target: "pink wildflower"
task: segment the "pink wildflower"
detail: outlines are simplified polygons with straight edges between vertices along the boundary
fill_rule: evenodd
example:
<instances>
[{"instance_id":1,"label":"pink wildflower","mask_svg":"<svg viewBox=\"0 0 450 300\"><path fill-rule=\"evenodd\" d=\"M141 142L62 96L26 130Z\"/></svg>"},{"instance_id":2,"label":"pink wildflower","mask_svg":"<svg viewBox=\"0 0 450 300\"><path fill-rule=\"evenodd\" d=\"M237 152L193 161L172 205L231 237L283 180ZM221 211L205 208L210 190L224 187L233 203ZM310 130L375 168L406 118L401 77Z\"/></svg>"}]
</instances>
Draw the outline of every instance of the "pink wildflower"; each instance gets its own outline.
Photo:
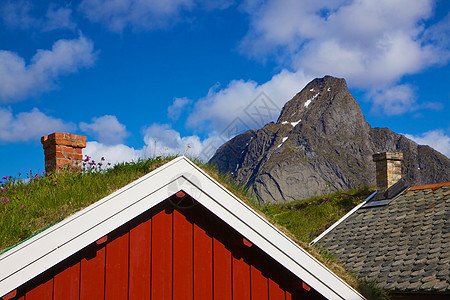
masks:
<instances>
[{"instance_id":1,"label":"pink wildflower","mask_svg":"<svg viewBox=\"0 0 450 300\"><path fill-rule=\"evenodd\" d=\"M57 182L55 180L54 185L57 185Z\"/></svg>"}]
</instances>

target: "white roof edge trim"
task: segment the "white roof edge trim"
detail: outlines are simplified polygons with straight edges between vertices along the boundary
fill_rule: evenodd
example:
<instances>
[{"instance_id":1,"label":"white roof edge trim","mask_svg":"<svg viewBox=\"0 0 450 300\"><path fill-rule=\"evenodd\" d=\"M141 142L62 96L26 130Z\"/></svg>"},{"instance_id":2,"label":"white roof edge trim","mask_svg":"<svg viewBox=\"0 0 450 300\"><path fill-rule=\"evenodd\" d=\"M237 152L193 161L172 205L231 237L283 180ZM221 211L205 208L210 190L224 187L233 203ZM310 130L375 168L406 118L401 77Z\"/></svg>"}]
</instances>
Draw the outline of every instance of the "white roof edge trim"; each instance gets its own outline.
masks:
<instances>
[{"instance_id":1,"label":"white roof edge trim","mask_svg":"<svg viewBox=\"0 0 450 300\"><path fill-rule=\"evenodd\" d=\"M345 215L342 217L312 241L311 241L309 245L313 245L316 243L332 230L344 221L360 208L369 201L373 198L376 193L376 191L370 195L361 203L355 207Z\"/></svg>"},{"instance_id":2,"label":"white roof edge trim","mask_svg":"<svg viewBox=\"0 0 450 300\"><path fill-rule=\"evenodd\" d=\"M262 217L185 157L179 157L82 210L15 247L0 255L0 296L4 295L76 252L165 199L182 188L200 203L251 241L324 296L330 299L364 299L361 295Z\"/></svg>"},{"instance_id":3,"label":"white roof edge trim","mask_svg":"<svg viewBox=\"0 0 450 300\"><path fill-rule=\"evenodd\" d=\"M242 206L235 210L235 212L229 211L227 207L220 202L216 202L231 214L237 218L240 218L235 213L239 213L243 211L242 209L247 210L250 214L257 218L259 222L262 222L272 230L273 230L286 241L292 247L297 251L299 251L312 262L311 268L315 271L310 273L307 269L304 270L312 275L313 277L326 286L331 289L327 283L323 283L321 279L316 277L314 273L321 273L317 271L320 270L324 271L323 275L333 277L338 282L346 286L351 292L344 297L343 299L365 299L349 285L326 267L310 254L287 236L272 224L229 191L206 173L200 168L188 160L187 160L196 170L209 179L211 183L212 183L226 193ZM258 233L259 235L274 247L283 252L283 250L278 247L277 243L271 241L264 237L268 231L264 230L264 234ZM227 222L228 224L239 232L264 251L265 249L256 242L251 240L249 236L238 230L234 225ZM301 279L317 290L320 289L303 278ZM294 263L298 264L295 258L284 252ZM249 215L244 220L240 220L244 223L248 223ZM288 269L292 271L289 266L283 264ZM222 217L222 221L228 221L223 218ZM355 298L355 292L358 296ZM299 275L294 272L294 274Z\"/></svg>"}]
</instances>

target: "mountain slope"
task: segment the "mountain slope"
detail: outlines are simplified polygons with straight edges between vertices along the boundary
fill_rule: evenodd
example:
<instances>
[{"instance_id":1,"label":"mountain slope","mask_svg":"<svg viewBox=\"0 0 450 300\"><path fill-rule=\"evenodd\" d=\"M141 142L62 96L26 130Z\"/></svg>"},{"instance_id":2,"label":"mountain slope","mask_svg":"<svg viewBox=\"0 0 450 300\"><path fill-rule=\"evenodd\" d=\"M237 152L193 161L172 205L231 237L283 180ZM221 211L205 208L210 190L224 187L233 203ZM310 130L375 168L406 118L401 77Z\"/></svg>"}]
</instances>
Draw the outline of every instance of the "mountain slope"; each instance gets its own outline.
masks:
<instances>
[{"instance_id":1,"label":"mountain slope","mask_svg":"<svg viewBox=\"0 0 450 300\"><path fill-rule=\"evenodd\" d=\"M372 161L372 154L384 151L399 151L404 152L403 173L410 184L422 184L450 180L450 160L438 152L427 146L421 146L401 135L395 133L386 128L372 128L366 121L358 104L349 91L344 79L327 76L312 81L300 92L285 104L276 123L269 123L259 130L251 130L237 136L220 147L210 161L222 172L230 173L237 183L247 186L262 202L288 202L334 191L375 184L375 165Z\"/></svg>"}]
</instances>

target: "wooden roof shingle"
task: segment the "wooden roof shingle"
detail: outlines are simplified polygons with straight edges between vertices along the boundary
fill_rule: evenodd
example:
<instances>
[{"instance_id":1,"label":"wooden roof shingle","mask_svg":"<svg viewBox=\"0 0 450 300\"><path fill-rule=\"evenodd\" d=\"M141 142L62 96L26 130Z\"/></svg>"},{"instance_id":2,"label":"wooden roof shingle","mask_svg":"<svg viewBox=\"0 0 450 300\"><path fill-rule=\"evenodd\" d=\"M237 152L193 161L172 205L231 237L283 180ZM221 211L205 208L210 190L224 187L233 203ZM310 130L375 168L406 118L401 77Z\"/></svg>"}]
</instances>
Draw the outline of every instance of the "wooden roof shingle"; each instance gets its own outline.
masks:
<instances>
[{"instance_id":1,"label":"wooden roof shingle","mask_svg":"<svg viewBox=\"0 0 450 300\"><path fill-rule=\"evenodd\" d=\"M450 294L450 182L438 184L414 187L402 193L386 205L361 207L318 241L317 245L333 254L352 271L358 275L374 281L380 286L394 293L425 293Z\"/></svg>"}]
</instances>

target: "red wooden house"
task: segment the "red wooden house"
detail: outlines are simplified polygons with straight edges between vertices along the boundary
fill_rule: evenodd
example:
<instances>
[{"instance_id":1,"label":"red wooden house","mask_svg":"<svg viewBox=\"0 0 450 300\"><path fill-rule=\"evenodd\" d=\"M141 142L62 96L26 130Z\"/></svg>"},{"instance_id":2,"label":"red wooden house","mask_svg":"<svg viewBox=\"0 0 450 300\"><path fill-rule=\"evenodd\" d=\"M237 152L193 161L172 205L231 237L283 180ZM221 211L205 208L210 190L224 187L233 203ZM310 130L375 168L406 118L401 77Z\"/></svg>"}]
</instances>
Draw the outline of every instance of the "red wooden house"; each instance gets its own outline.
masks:
<instances>
[{"instance_id":1,"label":"red wooden house","mask_svg":"<svg viewBox=\"0 0 450 300\"><path fill-rule=\"evenodd\" d=\"M222 299L244 300L249 299L363 299L358 293L309 254L186 158L180 157L163 166L7 251L0 256L0 298L5 299Z\"/></svg>"}]
</instances>

